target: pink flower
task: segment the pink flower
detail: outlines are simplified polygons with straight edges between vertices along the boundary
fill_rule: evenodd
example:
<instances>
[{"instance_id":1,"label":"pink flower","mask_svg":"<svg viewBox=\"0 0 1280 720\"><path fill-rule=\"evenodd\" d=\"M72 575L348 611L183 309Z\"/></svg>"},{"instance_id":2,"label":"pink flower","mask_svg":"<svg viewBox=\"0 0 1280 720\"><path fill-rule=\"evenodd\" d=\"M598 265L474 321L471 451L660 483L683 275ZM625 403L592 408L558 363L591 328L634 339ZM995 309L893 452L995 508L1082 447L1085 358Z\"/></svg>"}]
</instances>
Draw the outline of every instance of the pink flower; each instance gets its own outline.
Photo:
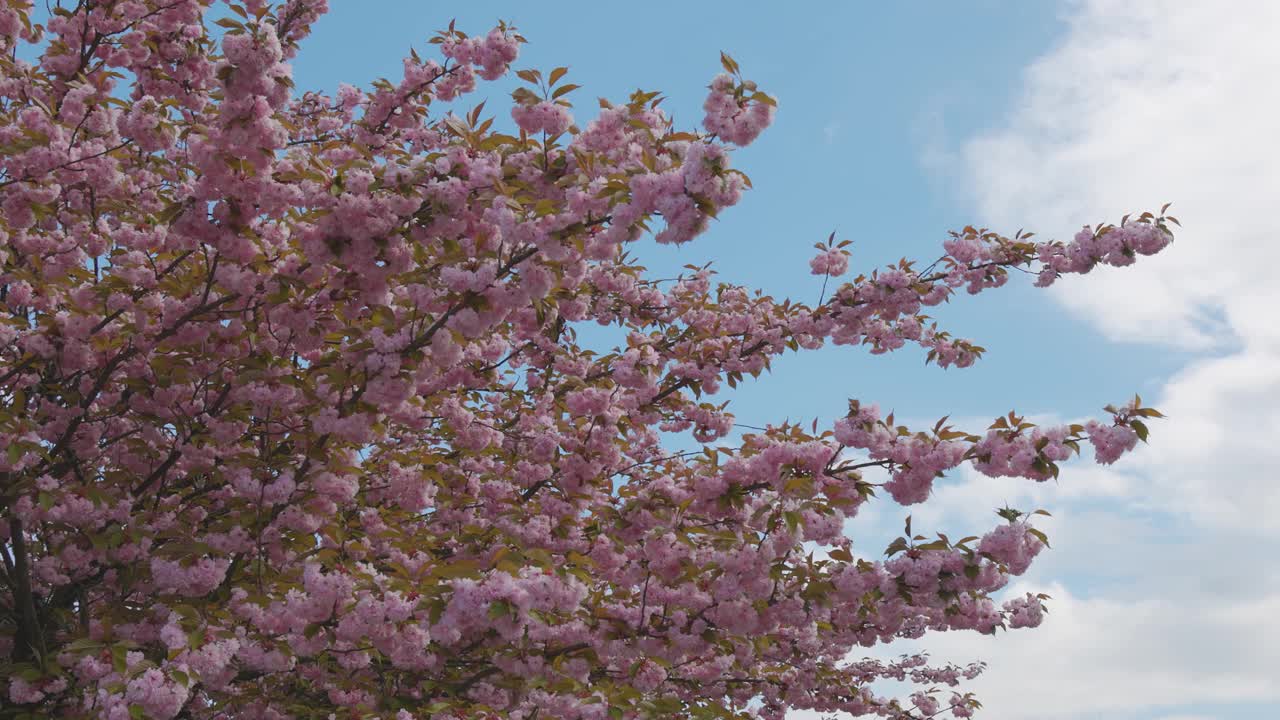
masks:
<instances>
[{"instance_id":1,"label":"pink flower","mask_svg":"<svg viewBox=\"0 0 1280 720\"><path fill-rule=\"evenodd\" d=\"M743 88L735 83L731 76L723 74L716 77L711 84L711 90L704 104L705 116L702 125L709 131L736 145L745 146L751 143L772 121L775 109L772 99L757 99L758 93L739 96Z\"/></svg>"},{"instance_id":2,"label":"pink flower","mask_svg":"<svg viewBox=\"0 0 1280 720\"><path fill-rule=\"evenodd\" d=\"M812 274L816 275L841 276L847 271L849 253L844 250L833 249L822 252L809 261Z\"/></svg>"},{"instance_id":3,"label":"pink flower","mask_svg":"<svg viewBox=\"0 0 1280 720\"><path fill-rule=\"evenodd\" d=\"M660 687L667 677L667 671L660 665L652 660L647 659L640 662L633 677L633 682L636 688L643 692L651 692Z\"/></svg>"}]
</instances>

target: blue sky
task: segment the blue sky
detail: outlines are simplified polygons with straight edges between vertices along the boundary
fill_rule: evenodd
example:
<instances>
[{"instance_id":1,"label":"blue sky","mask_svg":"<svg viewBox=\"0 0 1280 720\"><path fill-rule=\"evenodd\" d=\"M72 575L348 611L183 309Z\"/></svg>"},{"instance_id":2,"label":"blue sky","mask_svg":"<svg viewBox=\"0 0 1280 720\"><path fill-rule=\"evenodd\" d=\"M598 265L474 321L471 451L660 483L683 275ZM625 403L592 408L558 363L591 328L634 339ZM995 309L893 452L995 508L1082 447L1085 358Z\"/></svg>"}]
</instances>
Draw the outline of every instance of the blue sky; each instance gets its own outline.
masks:
<instances>
[{"instance_id":1,"label":"blue sky","mask_svg":"<svg viewBox=\"0 0 1280 720\"><path fill-rule=\"evenodd\" d=\"M709 79L720 70L718 52L724 49L740 62L744 73L781 100L776 123L754 145L736 154L735 163L752 177L755 189L699 240L676 249L645 244L634 250L653 270L712 261L724 279L813 303L822 283L807 270L813 244L833 231L854 241L851 268L868 270L904 257L933 261L948 230L978 221L963 188L922 163L922 152L975 132L998 118L1016 89L1019 69L1054 41L1062 23L1051 5L985 2L973 7L852 4L569 3L538 13L521 3L467 3L438 11L425 3L383 1L374 14L365 3L335 1L294 66L298 88L336 88L338 82L363 83L376 76L399 78L401 57L455 17L463 31L484 32L500 18L514 23L528 40L516 67L569 67L579 122L593 116L597 96L620 100L637 88L662 90L677 124L696 126ZM962 407L969 414L993 416L1010 410L1083 414L1142 391L1155 366L1168 368L1172 359L1146 348L1099 343L1096 331L1062 312L1021 278L1003 292L957 300L937 313L947 328L990 349L986 361L965 371L925 368L922 353L909 349L878 358L851 347L781 359L774 376L745 389L734 399L741 421L754 424L787 417L831 419L844 412L846 397L862 397L911 416L935 418ZM484 84L465 104L488 100L487 110L507 122L508 94L517 82ZM1061 390L1095 383L1088 393Z\"/></svg>"},{"instance_id":2,"label":"blue sky","mask_svg":"<svg viewBox=\"0 0 1280 720\"><path fill-rule=\"evenodd\" d=\"M940 483L928 504L912 508L916 527L978 535L995 523L994 506L1048 507L1055 515L1042 523L1055 545L1010 592L1047 591L1055 598L1042 628L986 638L969 633L934 635L883 654L929 647L941 661L988 660L988 672L971 686L985 701L984 720L1249 720L1276 716L1280 700L1280 488L1274 469L1280 466L1280 284L1267 277L1280 262L1269 213L1280 193L1280 95L1272 90L1280 63L1280 4L1264 0L1219 5L1208 0L916 3L469 2L450 5L402 0L334 0L293 66L298 89L328 89L398 75L410 46L429 53L428 38L452 18L467 32L484 32L500 18L514 23L529 40L516 67L569 66L579 124L592 118L596 97L623 99L635 88L663 91L678 125L693 127L722 49L781 104L775 125L734 159L756 186L703 237L678 249L641 242L635 251L656 273L712 260L724 279L813 302L822 283L807 272L813 244L832 232L852 240L854 273L908 257L930 262L949 230L971 224L1064 238L1081 226L1172 202L1186 228L1171 249L1135 267L1065 280L1046 293L1022 278L975 298L961 296L935 314L946 329L989 348L973 369L941 371L911 348L875 358L856 348L833 348L778 360L773 374L732 394L741 423L836 418L850 397L877 403L920 425L948 413L974 430L1011 408L1049 420L1079 419L1137 392L1170 417L1154 426L1151 444L1112 468L1073 463L1057 485L988 479L964 470ZM848 525L857 552L875 557L907 511L881 502ZM505 122L510 81L498 81L468 97Z\"/></svg>"},{"instance_id":3,"label":"blue sky","mask_svg":"<svg viewBox=\"0 0 1280 720\"><path fill-rule=\"evenodd\" d=\"M965 471L941 483L928 505L915 509L916 526L976 534L994 525L998 505L1050 508L1053 548L1012 591L1045 590L1054 596L1050 617L1040 629L986 638L960 632L925 639L941 660L988 660L990 669L972 686L987 703L987 720L1223 720L1270 717L1280 700L1280 636L1274 619L1280 611L1280 494L1273 479L1280 457L1280 335L1273 317L1280 289L1256 275L1280 260L1265 213L1280 190L1280 145L1273 139L1280 103L1271 92L1280 52L1265 30L1280 25L1280 6L1267 2L1233 2L1229 14L1213 3L1088 1L931 3L460 3L330 0L334 10L321 20L294 66L299 89L329 89L400 74L400 58L454 18L466 32L485 32L499 17L514 23L529 40L516 67L569 66L580 125L592 117L597 96L620 100L636 88L663 91L678 125L694 126L721 49L736 57L745 74L781 100L776 124L734 160L756 186L703 237L679 249L640 244L636 252L655 271L712 261L725 279L812 302L821 284L806 268L814 244L833 230L854 242L851 267L863 272L905 256L931 262L950 229L978 223L1008 233L1022 227L1062 239L1081 226L1172 202L1187 228L1168 252L1136 267L1064 281L1047 293L1023 278L976 298L959 297L936 314L946 328L989 348L973 369L940 371L910 348L879 358L849 347L779 360L773 375L736 392L733 407L742 423L835 418L855 396L922 423L950 413L976 430L1008 409L1059 420L1083 417L1138 393L1171 416L1153 428L1152 444L1113 468L1072 464L1057 485L993 480ZM857 550L872 557L898 529L905 510L881 503L848 526ZM470 97L505 122L510 82L497 82Z\"/></svg>"}]
</instances>

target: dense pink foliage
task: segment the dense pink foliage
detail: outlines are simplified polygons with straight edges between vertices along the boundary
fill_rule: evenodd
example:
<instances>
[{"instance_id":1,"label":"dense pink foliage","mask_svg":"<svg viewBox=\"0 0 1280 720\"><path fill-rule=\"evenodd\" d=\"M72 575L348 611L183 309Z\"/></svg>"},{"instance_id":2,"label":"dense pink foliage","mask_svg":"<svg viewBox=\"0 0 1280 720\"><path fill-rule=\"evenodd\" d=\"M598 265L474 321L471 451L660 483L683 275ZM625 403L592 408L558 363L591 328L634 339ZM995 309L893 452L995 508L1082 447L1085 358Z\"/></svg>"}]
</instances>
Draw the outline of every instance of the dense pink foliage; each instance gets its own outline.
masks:
<instances>
[{"instance_id":1,"label":"dense pink foliage","mask_svg":"<svg viewBox=\"0 0 1280 720\"><path fill-rule=\"evenodd\" d=\"M772 120L775 104L726 57L705 101L704 131L677 131L651 92L575 121L561 70L522 71L509 116L451 115L435 108L508 71L522 40L509 25L473 38L451 28L436 37L440 59L406 58L402 78L326 95L293 90L289 65L325 0L225 4L216 34L206 0L96 0L32 28L27 1L0 3L0 540L4 564L0 597L1 716L109 718L780 718L792 707L896 717L970 716L977 701L950 689L982 667L931 666L922 654L891 661L859 660L858 649L934 631L1037 626L1043 596L992 600L1046 545L1026 514L1005 509L1006 524L960 542L905 534L877 561L855 557L842 526L881 486L861 474L872 465L887 472L884 492L903 506L927 500L934 484L963 462L988 475L1046 480L1088 438L1105 464L1132 448L1155 412L1134 401L1100 423L1039 428L1010 413L980 436L939 425L918 433L858 401L830 430L777 424L722 445L735 419L709 395L765 371L780 353L851 343L881 354L914 343L942 367L971 365L983 349L936 328L921 313L955 295L1002 286L1011 268L1040 274L1040 283L1159 251L1172 239L1163 216L1085 229L1067 244L964 228L925 271L905 261L838 285L815 306L781 301L695 270L675 280L650 279L623 251L630 242L689 242L748 188L727 147L751 143ZM601 356L578 346L572 325L583 320L625 327L626 345ZM848 251L828 240L810 267L826 281L847 272ZM877 696L871 683L889 677L922 686L906 699ZM686 433L701 452L664 450L660 433ZM11 58L17 44L44 43L36 65Z\"/></svg>"}]
</instances>

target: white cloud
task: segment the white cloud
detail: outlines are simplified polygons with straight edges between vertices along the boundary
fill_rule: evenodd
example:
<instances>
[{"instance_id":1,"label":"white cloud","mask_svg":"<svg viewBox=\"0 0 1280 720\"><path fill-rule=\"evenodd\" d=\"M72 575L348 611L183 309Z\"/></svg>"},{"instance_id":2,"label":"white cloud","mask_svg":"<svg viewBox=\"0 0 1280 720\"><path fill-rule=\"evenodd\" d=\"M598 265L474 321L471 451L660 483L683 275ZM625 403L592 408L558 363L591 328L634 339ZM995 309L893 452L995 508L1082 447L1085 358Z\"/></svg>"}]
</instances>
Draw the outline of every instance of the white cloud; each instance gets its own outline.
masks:
<instances>
[{"instance_id":1,"label":"white cloud","mask_svg":"<svg viewBox=\"0 0 1280 720\"><path fill-rule=\"evenodd\" d=\"M1280 148L1275 131L1280 118L1280 94L1273 89L1280 58L1273 31L1280 26L1280 4L1272 2L1136 2L1109 0L1075 5L1066 42L1028 68L1024 95L1007 128L969 143L964 151L980 211L999 227L1032 227L1065 235L1081 226L1172 201L1186 229L1171 250L1144 263L1143 270L1099 271L1088 277L1064 283L1052 292L1065 304L1095 321L1114 339L1156 341L1197 348L1239 340L1276 346L1280 325L1269 320L1280 286L1265 275L1280 257L1268 213L1280 188Z\"/></svg>"},{"instance_id":2,"label":"white cloud","mask_svg":"<svg viewBox=\"0 0 1280 720\"><path fill-rule=\"evenodd\" d=\"M922 647L940 661L986 660L989 670L969 687L984 701L983 720L1088 719L1224 720L1259 716L1255 708L1280 706L1280 574L1272 571L1280 554L1280 290L1280 246L1270 214L1280 195L1280 42L1280 3L1099 0L1069 3L1066 36L1029 68L1008 124L961 146L955 178L970 191L986 226L1035 229L1043 236L1069 237L1079 227L1171 202L1184 227L1172 248L1133 267L1062 279L1051 295L1114 341L1153 343L1201 353L1146 399L1169 417L1152 423L1152 442L1113 467L1070 465L1057 485L989 479L967 471L940 483L929 503L911 509L917 531L979 534L998 522L990 510L1007 502L1021 509L1048 507L1055 517L1039 519L1055 545L1011 591L1044 590L1054 596L1043 627L988 638L970 633L929 634L918 643L879 649L883 657ZM859 554L878 556L880 540L895 536L906 510L881 503L869 508L849 526ZM943 152L926 144L922 162L930 167Z\"/></svg>"},{"instance_id":3,"label":"white cloud","mask_svg":"<svg viewBox=\"0 0 1280 720\"><path fill-rule=\"evenodd\" d=\"M1252 346L1240 353L1196 362L1178 373L1166 385L1158 404L1170 419L1156 423L1151 446L1137 458L1149 485L1153 503L1181 512L1198 525L1210 528L1250 528L1280 551L1280 391L1280 352Z\"/></svg>"},{"instance_id":4,"label":"white cloud","mask_svg":"<svg viewBox=\"0 0 1280 720\"><path fill-rule=\"evenodd\" d=\"M1139 461L1153 487L1151 502L1208 526L1252 525L1265 535L1280 537L1280 483L1273 481L1280 456L1280 328L1280 283L1268 276L1280 262L1280 250L1268 212L1280 194L1280 95L1273 89L1280 53L1272 33L1280 24L1280 2L1238 2L1225 6L1207 2L1138 3L1101 0L1074 5L1065 42L1028 68L1023 96L1006 127L972 141L963 149L982 219L997 227L1035 227L1063 237L1082 224L1174 201L1186 227L1171 248L1128 269L1099 269L1089 276L1063 279L1052 291L1053 297L1094 324L1114 341L1136 340L1221 353L1192 364L1167 383L1157 405L1172 417L1156 426L1152 447Z\"/></svg>"},{"instance_id":5,"label":"white cloud","mask_svg":"<svg viewBox=\"0 0 1280 720\"><path fill-rule=\"evenodd\" d=\"M985 701L984 720L1131 718L1202 720L1250 717L1248 707L1280 704L1280 624L1280 574L1274 573L1280 535L1280 282L1270 276L1280 264L1280 248L1269 214L1280 194L1280 93L1274 87L1280 68L1280 2L1071 2L1066 36L1026 71L1023 92L1006 125L962 146L960 180L970 189L984 225L1035 229L1043 236L1069 237L1079 227L1171 202L1185 226L1172 248L1131 268L1098 270L1086 277L1063 279L1050 293L1113 341L1154 343L1204 353L1161 384L1161 391L1147 400L1170 417L1152 423L1152 443L1112 468L1070 466L1059 484L1015 484L966 472L939 485L929 504L913 509L917 526L977 534L993 525L992 506L1049 507L1056 516L1041 523L1055 544L1017 588L1043 589L1054 596L1043 627L987 638L967 633L927 635L920 644L941 660L988 660L989 671L970 687ZM866 519L878 527L893 523L882 510ZM926 147L926 166L938 152Z\"/></svg>"},{"instance_id":6,"label":"white cloud","mask_svg":"<svg viewBox=\"0 0 1280 720\"><path fill-rule=\"evenodd\" d=\"M914 513L918 528L981 533L998 522L989 509L1007 500L1016 507L1043 505L1054 510L1054 518L1037 518L1037 524L1048 532L1054 548L1043 553L1031 570L1002 594L1011 597L1029 591L1050 593L1050 612L1041 628L986 637L969 632L931 634L917 642L902 642L880 650L882 658L923 648L937 661L963 664L980 659L989 663L985 674L965 687L983 699L983 720L1064 720L1148 718L1162 710L1174 716L1182 706L1234 708L1243 703L1273 704L1280 696L1280 687L1271 668L1280 667L1280 627L1271 620L1280 613L1280 578L1261 570L1274 564L1274 551L1248 533L1202 533L1171 523L1166 515L1142 511L1149 492L1124 470L1070 466L1064 470L1062 486L984 477L970 471L940 486L931 500Z\"/></svg>"},{"instance_id":7,"label":"white cloud","mask_svg":"<svg viewBox=\"0 0 1280 720\"><path fill-rule=\"evenodd\" d=\"M1059 584L1044 588L1053 597L1045 624L1031 632L1014 632L987 639L969 633L931 636L925 643L937 659L965 660L980 657L989 663L986 673L968 686L984 700L986 720L1022 720L1064 718L1127 717L1142 709L1175 708L1182 703L1224 705L1275 700L1276 686L1269 669L1280 663L1274 635L1268 638L1265 625L1242 620L1254 613L1280 611L1280 595L1203 612L1196 601L1159 594L1137 599L1078 596ZM1023 585L1016 590L1043 588Z\"/></svg>"},{"instance_id":8,"label":"white cloud","mask_svg":"<svg viewBox=\"0 0 1280 720\"><path fill-rule=\"evenodd\" d=\"M1269 669L1280 666L1280 628L1271 619L1280 614L1280 577L1261 570L1274 564L1274 552L1249 532L1208 534L1171 522L1166 514L1147 511L1151 492L1131 468L1071 463L1064 470L1061 485L982 476L968 469L939 483L929 502L905 510L886 501L870 503L847 527L859 555L875 561L886 542L901 531L901 516L911 512L915 531L928 534L941 529L952 537L983 533L1000 522L991 510L1006 503L1022 509L1049 507L1054 516L1035 520L1049 535L1054 549L1044 552L1030 572L1001 593L1001 600L1031 591L1051 594L1050 613L1041 628L986 637L970 632L934 633L917 642L901 642L873 651L883 659L927 649L938 663L983 660L990 664L985 675L965 686L984 700L983 720L1152 719L1151 711L1176 713L1181 705L1235 707L1242 703L1275 703L1280 691ZM881 693L901 696L906 685L892 683L876 688ZM796 720L819 716L795 713Z\"/></svg>"}]
</instances>

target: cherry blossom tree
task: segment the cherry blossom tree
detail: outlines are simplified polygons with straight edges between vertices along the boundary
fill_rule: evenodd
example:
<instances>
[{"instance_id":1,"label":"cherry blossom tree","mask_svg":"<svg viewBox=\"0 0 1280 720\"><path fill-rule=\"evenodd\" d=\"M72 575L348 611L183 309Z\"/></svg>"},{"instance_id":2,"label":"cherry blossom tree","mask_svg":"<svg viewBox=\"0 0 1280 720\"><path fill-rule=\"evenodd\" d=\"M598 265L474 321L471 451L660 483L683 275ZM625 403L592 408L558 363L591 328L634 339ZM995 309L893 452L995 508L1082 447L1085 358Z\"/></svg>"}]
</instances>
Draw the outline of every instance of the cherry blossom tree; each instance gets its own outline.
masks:
<instances>
[{"instance_id":1,"label":"cherry blossom tree","mask_svg":"<svg viewBox=\"0 0 1280 720\"><path fill-rule=\"evenodd\" d=\"M694 268L675 280L652 279L627 251L632 244L690 242L750 186L730 152L757 139L776 105L724 55L699 129L679 130L648 91L576 119L565 69L520 71L510 110L489 118L463 96L509 71L523 38L508 24L472 37L451 26L403 61L403 78L325 94L294 90L289 65L326 1L83 0L35 26L30 1L0 0L0 661L0 718L781 718L790 708L897 717L970 716L979 703L960 686L983 668L932 665L924 654L872 661L864 649L934 631L1035 627L1044 596L991 599L1047 545L1028 513L1005 509L997 527L964 539L905 534L885 550L855 556L843 524L868 502L923 503L936 481L966 462L982 474L1046 481L1086 442L1109 464L1146 437L1144 418L1160 416L1136 400L1086 424L1038 428L1012 412L978 434L939 424L917 432L859 400L830 428L777 424L733 438L734 416L716 392L767 372L774 357L837 343L884 354L911 343L940 367L971 365L984 349L937 328L921 312L955 296L1003 286L1012 270L1038 274L1037 284L1160 251L1173 237L1165 213L1085 228L1067 243L964 227L927 268L908 261L847 280L847 243L821 242L810 266L825 288L818 305L781 301ZM579 343L574 327L587 320L623 329L626 344L600 355ZM914 682L919 691L897 699L874 692L877 679Z\"/></svg>"}]
</instances>

